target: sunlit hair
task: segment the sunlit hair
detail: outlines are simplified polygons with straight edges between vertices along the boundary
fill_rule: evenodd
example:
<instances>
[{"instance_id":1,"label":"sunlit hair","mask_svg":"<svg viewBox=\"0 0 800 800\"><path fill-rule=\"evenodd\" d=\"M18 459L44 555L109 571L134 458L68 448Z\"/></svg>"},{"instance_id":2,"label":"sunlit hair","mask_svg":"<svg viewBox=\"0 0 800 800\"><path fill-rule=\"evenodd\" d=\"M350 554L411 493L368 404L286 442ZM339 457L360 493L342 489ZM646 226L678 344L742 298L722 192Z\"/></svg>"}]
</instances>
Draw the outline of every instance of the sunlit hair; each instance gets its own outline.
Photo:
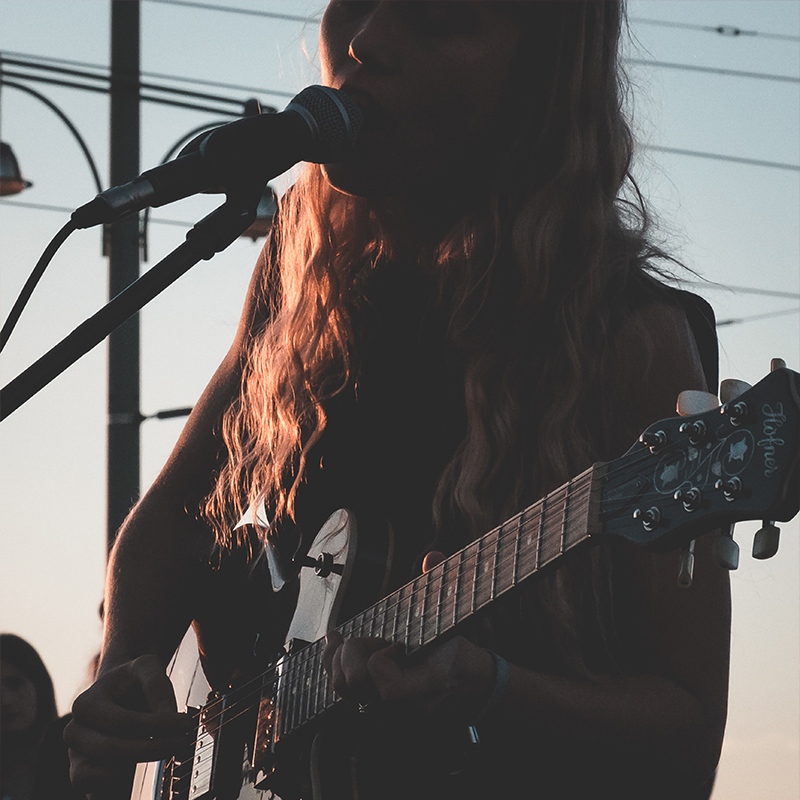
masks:
<instances>
[{"instance_id":1,"label":"sunlit hair","mask_svg":"<svg viewBox=\"0 0 800 800\"><path fill-rule=\"evenodd\" d=\"M464 540L481 534L601 457L609 457L607 435L614 411L604 401L604 380L618 355L608 348L612 322L625 316L630 282L643 281L649 262L660 253L646 239L647 217L639 192L629 177L633 140L622 109L625 86L617 54L623 11L617 2L499 3L504 13L518 14L523 36L514 68L512 123L518 132L494 171L432 255L451 346L463 359L467 433L441 476L431 514L436 529L457 519ZM294 495L305 471L305 458L326 427L325 401L344 389L350 379L357 346L353 320L372 268L391 257L391 241L382 231L380 202L346 196L330 188L318 167L310 166L284 199L262 294L271 304L272 323L255 332L248 343L241 398L225 415L222 432L229 454L205 509L223 549L236 543L231 528L247 509L263 501L273 517L292 516Z\"/></svg>"}]
</instances>

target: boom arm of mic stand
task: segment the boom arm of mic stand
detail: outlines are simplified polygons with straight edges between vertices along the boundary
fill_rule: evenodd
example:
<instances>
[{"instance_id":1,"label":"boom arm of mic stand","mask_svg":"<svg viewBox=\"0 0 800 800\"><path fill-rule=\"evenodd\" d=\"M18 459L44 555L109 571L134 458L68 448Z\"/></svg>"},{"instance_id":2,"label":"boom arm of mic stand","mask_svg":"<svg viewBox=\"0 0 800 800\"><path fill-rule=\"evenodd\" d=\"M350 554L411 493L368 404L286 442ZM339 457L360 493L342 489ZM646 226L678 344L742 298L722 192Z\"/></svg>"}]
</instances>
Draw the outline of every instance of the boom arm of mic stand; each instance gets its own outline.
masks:
<instances>
[{"instance_id":1,"label":"boom arm of mic stand","mask_svg":"<svg viewBox=\"0 0 800 800\"><path fill-rule=\"evenodd\" d=\"M187 235L187 240L69 334L60 342L0 390L0 420L4 419L104 339L113 331L200 261L211 259L216 252L221 252L245 231L255 217L255 208L228 201L196 224Z\"/></svg>"}]
</instances>

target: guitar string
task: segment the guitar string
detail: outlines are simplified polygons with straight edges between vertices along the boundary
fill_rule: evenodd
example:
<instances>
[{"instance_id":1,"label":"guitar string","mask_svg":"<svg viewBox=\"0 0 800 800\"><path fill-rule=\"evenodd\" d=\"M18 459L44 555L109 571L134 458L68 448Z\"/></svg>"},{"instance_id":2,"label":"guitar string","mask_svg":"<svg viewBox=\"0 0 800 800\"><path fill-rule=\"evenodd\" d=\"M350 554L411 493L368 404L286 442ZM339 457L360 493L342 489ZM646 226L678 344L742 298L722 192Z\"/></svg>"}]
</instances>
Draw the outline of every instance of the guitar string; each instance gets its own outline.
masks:
<instances>
[{"instance_id":1,"label":"guitar string","mask_svg":"<svg viewBox=\"0 0 800 800\"><path fill-rule=\"evenodd\" d=\"M212 760L210 756L206 758L206 766L195 771L193 758L188 760L181 762L181 766L186 765L185 769L189 772L195 772L194 777L196 781L200 781L207 777L210 772L213 768ZM254 708L254 704L237 713L233 716L223 720L216 728L214 732L215 734L225 726L244 714L251 712ZM231 701L231 706L239 705L255 694L255 692L250 693L244 697L234 698L234 694L241 691L245 685L244 685L227 696L227 700ZM274 668L264 673L261 677L266 676L269 671L273 673L268 680L264 680L262 684L258 688L259 692L265 686L274 687L274 678L281 677L274 674L278 671ZM319 647L320 641L312 643L297 654L296 656L307 653L307 651L316 649L315 658L319 656ZM214 717L207 717L204 721L204 726L208 726L215 720L225 713L228 709L224 709ZM558 531L554 531L545 538L550 541L561 538L561 533ZM323 710L323 708L311 715L308 719L311 719ZM193 747L197 743L195 741L186 747ZM207 708L212 706L216 703L223 702L220 700L209 705ZM522 532L525 528L521 526L517 530ZM538 517L530 521L538 523ZM309 659L307 657L304 661L298 663L307 663ZM296 728L292 728L288 731L284 731L285 734ZM297 665L290 665L296 670ZM509 559L508 557L505 561L507 566ZM294 674L300 674L296 671ZM469 616L472 612L464 617ZM326 707L330 706L329 702ZM473 555L477 556L477 552Z\"/></svg>"},{"instance_id":2,"label":"guitar string","mask_svg":"<svg viewBox=\"0 0 800 800\"><path fill-rule=\"evenodd\" d=\"M477 568L477 563L472 565L471 561L477 561L482 549L476 546L480 539L462 550L471 549L466 559L462 560L451 569L443 570L441 576L433 576L433 570L425 574L431 578L415 586L404 598L401 592L397 592L398 600L397 604L388 604L382 609L374 606L343 624L342 628L349 625L353 628L349 635L367 633L378 617L386 617L388 612L396 607L400 607L406 599L409 604L409 611L414 605L414 598L418 599L423 593L427 596L431 583L437 580L444 582L448 573L461 570L467 565L466 572ZM297 694L293 694L301 682L306 684L310 678L320 685L312 671L318 671L319 665L314 663L309 670L309 661L318 661L319 657L320 642L315 642L289 658L285 666L286 672L285 676L287 687L286 692L289 698L289 704L297 702ZM518 515L519 523L513 533L517 534L513 538L515 542L521 537L530 532L532 528L541 524L542 512L547 510L547 504L539 507L525 510ZM519 551L515 546L513 554L509 554L504 557L496 558L500 548L502 529L496 529L483 537L483 542L488 537L495 533L495 540L487 549L493 546L497 549L494 555L493 576L502 575L506 572L510 562L517 562ZM402 632L402 636L396 638L406 640L410 645L413 627L418 621L423 645L425 642L425 621L418 616L399 628L398 632ZM259 691L266 686L273 688L277 670L273 668L250 682L251 686L261 680L261 684L253 689ZM226 698L230 703L241 703L256 692L254 691L248 693L244 691L249 685L245 684L228 694ZM573 488L578 478L573 483L554 492L546 498L558 504L562 499L566 504L569 489ZM310 707L311 701L307 692L300 698L309 706L308 713L301 709L301 715L310 718L317 715L318 697L314 698L314 712ZM539 539L543 544L556 538L562 539L564 534L562 530L549 533L545 531ZM290 718L291 730L299 725L293 725L297 709L296 705L287 705L287 714ZM577 513L584 511L590 499L584 497L578 502ZM443 604L440 597L437 604L449 609L449 600L446 596ZM453 611L457 614L458 597L453 596ZM473 587L477 586L483 576L477 575L474 580ZM206 723L212 723L218 716L207 716ZM555 508L557 525L558 515L563 513L564 509ZM221 725L232 722L238 715L223 721ZM460 622L474 612L472 608L469 613L458 620ZM513 587L513 583L503 589L501 594ZM483 604L492 600L493 596L491 591L489 596ZM529 514L528 520L522 521L525 512ZM512 539L510 531L505 539ZM214 702L205 708L213 708ZM538 565L534 568L534 572L541 566ZM530 577L531 572L522 579ZM248 713L246 709L240 713ZM561 528L565 527L562 520ZM473 595L478 593L473 589ZM325 703L326 708L331 703ZM554 509L550 508L552 515ZM299 724L304 722L300 719ZM323 701L327 700L326 696Z\"/></svg>"},{"instance_id":3,"label":"guitar string","mask_svg":"<svg viewBox=\"0 0 800 800\"><path fill-rule=\"evenodd\" d=\"M508 528L515 521L520 521L515 530L516 535L515 540L523 534L523 525L528 524L537 525L541 519L542 513L546 511L548 500L552 504L562 499L566 500L568 493L578 485L579 487L592 477L592 470L590 469L547 495L541 500L510 518L502 525L474 541L442 563L447 564L452 560L460 562L449 568L445 567L442 571L441 577L432 575L433 570L423 574L427 578L423 583L419 580L424 576L420 576L408 584L341 625L337 630L353 623L353 631L349 634L363 633L372 625L377 617L377 606L397 594L397 602L393 604L387 604L380 612L380 616L385 616L394 609L401 607L406 599L409 603L409 609L413 606L412 600L422 592L426 593L433 580L441 580L443 584L446 576L467 566L467 570L472 570L473 566L470 561L477 560L482 548L481 542L494 535L494 543L488 547L495 546L499 551L499 542L504 528ZM285 678L290 686L290 691L296 687L297 678L300 674L300 670L307 667L309 661L318 658L318 654L310 652L317 643L313 643L289 658L285 666L286 672ZM651 459L653 454L645 446L626 460L625 464L608 471L604 477L606 481L616 475ZM239 704L243 700L234 700L234 695L240 693L250 685L260 682L257 688L259 692L267 685L274 686L277 669L274 667L226 695L228 699ZM658 451L659 458L671 451L683 446L685 442L675 442L666 445ZM493 570L496 574L500 574L510 559L516 560L517 555L516 551L513 556L506 558L504 564L501 558L498 563L495 555L495 564ZM410 632L414 619L398 630L402 630L405 638ZM415 587L404 597L401 592L407 587L419 581L421 585ZM621 498L617 506L621 508L628 504L629 499ZM607 503L605 507L606 512L616 510L613 505ZM532 517L524 523L520 522L526 513ZM469 550L473 551L467 554L465 559L456 558ZM580 501L582 506L588 505L589 497ZM421 633L424 637L424 621L420 621ZM245 697L253 696L255 691L245 693ZM205 723L211 723L216 717L209 717ZM207 705L206 709L214 706L219 700ZM552 538L563 535L558 531ZM546 536L542 536L542 543L546 542ZM513 535L510 531L505 535L509 537ZM237 715L226 721L234 721ZM476 581L480 580L480 576L476 576ZM372 616L368 613L374 609ZM579 507L578 512L585 509ZM458 600L454 598L454 606ZM273 674L267 678L268 672ZM361 617L361 622L355 622ZM507 591L510 586L502 591ZM310 677L304 674L304 678Z\"/></svg>"},{"instance_id":4,"label":"guitar string","mask_svg":"<svg viewBox=\"0 0 800 800\"><path fill-rule=\"evenodd\" d=\"M303 669L308 667L310 661L316 660L320 654L314 651L316 645L319 650L320 639L292 656L288 656L288 661L285 665L286 675L282 676L286 679L289 694L295 688L298 681L308 677L303 672L303 678L299 678ZM226 701L233 703L240 703L248 697L252 697L255 693L271 682L274 683L278 669L276 665L247 683L242 685L226 695ZM403 605L405 601L409 601L409 607L414 606L413 599L419 597L424 591L426 594L431 581L425 581L424 585L417 586L404 596L401 595L402 588L388 597L398 594L398 602L387 606L381 610L381 615L385 616L395 608ZM347 635L366 633L368 628L373 625L376 615L369 616L369 608L344 623L340 628L344 628L348 625L353 625L353 630ZM457 571L468 572L477 567L477 563L473 564L473 561L477 562L480 551L479 547L473 547L467 558L451 568L442 571L441 579L443 583L447 575ZM523 536L539 525L541 514L541 509L534 509L538 513L530 514L529 518L514 529L515 539ZM510 562L517 560L518 554L516 548L514 553L508 555L504 558L496 559L497 566L494 572L501 573L508 567ZM545 531L540 540L545 544L550 543L556 539L562 539L562 530L558 530L551 532ZM412 629L419 617L398 628L397 633L404 633L398 639L406 638L410 634ZM573 513L582 513L588 504L588 498L580 501ZM495 535L495 541L488 548L497 545L499 551L500 530L496 529L485 536ZM222 709L216 716L206 716L205 724L210 724L226 710ZM206 706L206 711L223 700L219 699ZM477 544L481 540L477 540L461 550L464 551ZM556 490L547 498L552 500L552 495L561 494L561 490ZM475 580L475 585L483 577L478 575ZM565 498L567 493L565 487L561 487ZM433 569L424 575L432 576ZM462 618L467 618L472 612L472 610ZM457 604L457 598L453 596L453 602ZM227 721L233 721L234 717L229 720L223 721L222 726ZM519 512L518 518L523 516L523 512ZM244 692L250 687L254 691ZM360 622L356 622L360 617L364 617ZM449 609L449 604L445 598L446 605ZM439 580L438 575L432 580ZM424 629L424 622L419 626ZM503 593L512 587L508 586ZM253 685L261 681L257 687ZM247 709L240 713L248 713ZM557 498L556 503L563 498ZM511 533L506 535L511 539ZM555 511L560 514L561 509ZM530 512L532 508L525 511ZM563 524L557 527L562 528ZM407 586L415 582L410 582ZM491 600L491 595L487 600ZM478 610L477 606L474 610ZM244 697L240 696L244 693Z\"/></svg>"},{"instance_id":5,"label":"guitar string","mask_svg":"<svg viewBox=\"0 0 800 800\"><path fill-rule=\"evenodd\" d=\"M507 528L515 518L519 521L513 532L517 535L513 538L515 542L522 536L529 532L531 528L540 524L543 511L547 510L546 500L551 500L551 505L567 501L569 492L577 485L583 484L592 476L590 472L576 478L571 482L550 493L545 499L545 503L538 503L524 510L498 528L491 531L479 540L471 543L459 552L471 551L465 560L461 560L453 568L443 570L441 577L433 575L433 570L425 573L426 579L423 583L419 578L411 582L407 586L420 581L420 585L416 586L404 597L402 593L402 589L397 591L398 602L394 604L386 604L385 608L379 609L377 604L344 623L341 628L351 625L352 629L348 635L367 633L378 617L386 617L388 612L396 607L400 607L407 599L409 604L409 611L414 605L413 600L423 593L427 596L431 583L440 579L443 583L448 573L461 570L466 566L468 571L472 571L473 567L477 568L477 563L473 565L472 561L477 560L483 548L482 544L489 536L495 535L494 541L488 548L494 547L499 552L503 528ZM318 648L312 647L318 643L313 643L291 657L286 665L286 673L285 677L288 687L287 694L291 695L301 681L307 683L308 678L316 678L308 668L308 662L319 658ZM495 552L493 573L495 577L503 574L510 561L516 562L519 554L516 548L513 555L509 555L498 560ZM409 639L412 632L412 626L419 620L420 634L425 644L425 621L418 616L400 628L403 634L402 639ZM262 680L259 690L270 683L274 683L276 669L273 668L254 679L251 683L255 683ZM237 700L234 695L241 694L249 684L245 684L227 695L227 699L233 702L240 702L247 697ZM555 538L563 539L563 531L558 531L548 537L546 530L540 538L542 544ZM585 510L590 498L583 497L579 502L577 514ZM453 597L454 612L457 612L458 598ZM556 515L564 513L564 508L555 508ZM296 707L291 707L288 712L291 717L296 711ZM478 575L475 579L475 586L480 581L482 576ZM491 592L489 596L483 604L492 600L493 596ZM449 603L446 596L444 600L445 607L449 608ZM521 522L525 514L530 515L527 521ZM210 723L216 718L212 716L206 720ZM502 594L514 585L502 589ZM273 673L267 681L266 677L269 672ZM441 596L436 604L442 605ZM505 537L511 539L511 531ZM289 699L296 701L296 695ZM304 695L308 705L308 695ZM534 571L542 566L538 564ZM316 665L312 665L311 670L315 669ZM463 617L469 616L473 610ZM550 507L551 515L554 509ZM316 710L311 716L316 716ZM562 520L562 529L565 522ZM206 707L212 707L214 703ZM315 708L317 703L315 698Z\"/></svg>"},{"instance_id":6,"label":"guitar string","mask_svg":"<svg viewBox=\"0 0 800 800\"><path fill-rule=\"evenodd\" d=\"M321 639L293 655L285 666L287 672L282 676L278 674L279 667L273 667L251 681L225 696L230 705L239 705L259 693L259 699L262 688L273 688L276 679L287 678L286 696L291 695L292 688L297 689L298 679L292 680L292 676L300 676L302 668L307 668L310 662L319 660L321 645ZM204 725L209 726L228 710L223 708L216 714L206 714ZM233 717L223 720L218 728L232 721L241 714L248 713L254 706L249 706ZM354 629L353 633L364 633L364 627L373 623L369 619ZM545 538L550 542L560 538L560 532L554 532ZM220 698L206 706L206 711L223 702ZM507 566L514 555L500 561L500 565ZM398 633L408 634L411 630L410 626L406 631L398 629ZM477 552L471 555L472 560L477 556ZM522 527L519 530L524 532L526 528ZM408 595L406 599L410 599L412 595ZM253 685L261 681L257 687ZM469 616L471 611L462 618ZM398 639L405 638L398 635Z\"/></svg>"},{"instance_id":7,"label":"guitar string","mask_svg":"<svg viewBox=\"0 0 800 800\"><path fill-rule=\"evenodd\" d=\"M460 551L447 559L442 563L446 565L453 560L458 561L457 556L461 553L471 550L464 560L442 570L442 580L457 571L472 568L472 561L477 559L479 551L478 544L480 540L475 540ZM384 598L380 602L384 602L396 596L398 602L387 605L381 612L385 614L391 611L413 597L419 594L422 587L417 587L404 596L403 591L426 575L432 575L440 567L438 565L427 573L425 573ZM528 533L532 527L537 527L541 514L541 510L529 508L515 516L501 527L507 527L511 521L522 517L524 513L535 510L537 515L530 515L524 524L527 528L520 525L514 526L514 532L518 535ZM359 619L360 616L366 618L358 623L352 632L363 632L367 624L371 624L372 618L365 617L371 609L366 609L343 623L338 629L343 628ZM301 650L289 657L294 670L302 663L296 659L309 648L305 647ZM500 529L492 529L484 538L497 534ZM251 682L259 680L262 676L255 677ZM236 690L243 688L248 684L244 684ZM498 539L496 535L495 539L496 543ZM553 494L558 493L557 489ZM548 508L551 512L553 508Z\"/></svg>"}]
</instances>

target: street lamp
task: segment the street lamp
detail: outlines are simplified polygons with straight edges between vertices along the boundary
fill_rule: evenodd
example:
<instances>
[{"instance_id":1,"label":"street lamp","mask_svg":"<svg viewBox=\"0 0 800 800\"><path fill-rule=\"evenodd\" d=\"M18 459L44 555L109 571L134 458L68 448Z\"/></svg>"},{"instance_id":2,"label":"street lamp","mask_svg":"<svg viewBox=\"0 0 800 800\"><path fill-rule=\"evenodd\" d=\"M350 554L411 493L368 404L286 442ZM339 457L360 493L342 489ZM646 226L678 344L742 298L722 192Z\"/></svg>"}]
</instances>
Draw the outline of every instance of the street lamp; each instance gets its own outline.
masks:
<instances>
[{"instance_id":1,"label":"street lamp","mask_svg":"<svg viewBox=\"0 0 800 800\"><path fill-rule=\"evenodd\" d=\"M18 194L33 185L23 178L16 158L10 145L5 142L0 142L0 196L6 196Z\"/></svg>"}]
</instances>

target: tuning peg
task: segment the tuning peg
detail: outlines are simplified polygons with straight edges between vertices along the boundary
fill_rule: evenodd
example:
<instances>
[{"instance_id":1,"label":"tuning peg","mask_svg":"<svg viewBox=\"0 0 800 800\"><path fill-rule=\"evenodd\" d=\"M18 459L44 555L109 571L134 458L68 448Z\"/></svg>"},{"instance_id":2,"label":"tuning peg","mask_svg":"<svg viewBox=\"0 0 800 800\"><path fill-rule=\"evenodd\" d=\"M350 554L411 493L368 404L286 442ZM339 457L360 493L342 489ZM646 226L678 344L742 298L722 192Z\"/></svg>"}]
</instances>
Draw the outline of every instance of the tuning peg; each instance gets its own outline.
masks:
<instances>
[{"instance_id":1,"label":"tuning peg","mask_svg":"<svg viewBox=\"0 0 800 800\"><path fill-rule=\"evenodd\" d=\"M782 358L778 358L771 359L771 364L770 371L774 371L781 368L786 368L786 363Z\"/></svg>"},{"instance_id":2,"label":"tuning peg","mask_svg":"<svg viewBox=\"0 0 800 800\"><path fill-rule=\"evenodd\" d=\"M774 556L778 552L780 530L773 522L764 520L762 527L756 533L753 542L753 557L762 560L768 559Z\"/></svg>"},{"instance_id":3,"label":"tuning peg","mask_svg":"<svg viewBox=\"0 0 800 800\"><path fill-rule=\"evenodd\" d=\"M695 558L694 555L695 541L691 540L681 552L679 571L677 582L679 587L684 588L689 588L692 583Z\"/></svg>"},{"instance_id":4,"label":"tuning peg","mask_svg":"<svg viewBox=\"0 0 800 800\"><path fill-rule=\"evenodd\" d=\"M679 394L677 402L677 413L681 416L692 416L704 413L718 408L720 404L718 398L714 395L707 392L696 390L684 390Z\"/></svg>"},{"instance_id":5,"label":"tuning peg","mask_svg":"<svg viewBox=\"0 0 800 800\"><path fill-rule=\"evenodd\" d=\"M714 554L719 564L730 571L738 569L739 559L739 545L732 539L733 530L732 525L727 532L723 533L715 539L713 549Z\"/></svg>"},{"instance_id":6,"label":"tuning peg","mask_svg":"<svg viewBox=\"0 0 800 800\"><path fill-rule=\"evenodd\" d=\"M723 405L733 401L746 391L753 387L747 382L735 379L724 379L720 385L720 400Z\"/></svg>"}]
</instances>

